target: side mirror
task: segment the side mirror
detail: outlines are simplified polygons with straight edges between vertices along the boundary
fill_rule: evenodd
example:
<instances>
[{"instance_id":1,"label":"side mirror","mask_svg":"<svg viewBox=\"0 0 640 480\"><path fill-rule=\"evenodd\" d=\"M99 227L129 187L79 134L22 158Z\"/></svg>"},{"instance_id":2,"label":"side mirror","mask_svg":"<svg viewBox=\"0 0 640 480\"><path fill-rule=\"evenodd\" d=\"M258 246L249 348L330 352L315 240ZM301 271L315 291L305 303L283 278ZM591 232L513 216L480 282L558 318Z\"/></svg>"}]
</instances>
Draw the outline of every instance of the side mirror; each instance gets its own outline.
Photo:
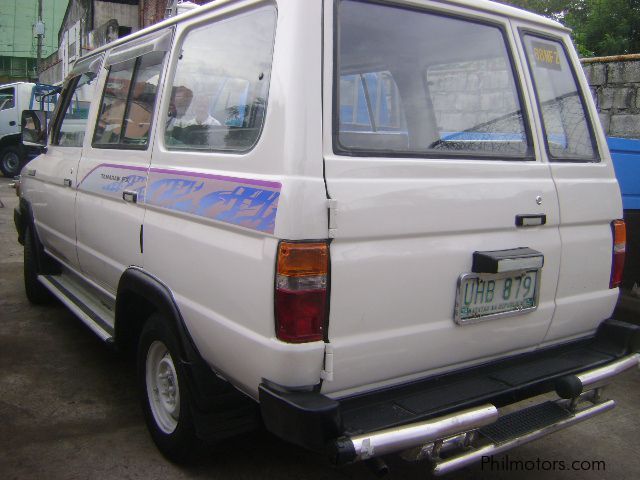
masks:
<instances>
[{"instance_id":1,"label":"side mirror","mask_svg":"<svg viewBox=\"0 0 640 480\"><path fill-rule=\"evenodd\" d=\"M39 147L44 150L47 144L47 112L39 110L24 110L22 113L21 123L22 143L26 146Z\"/></svg>"}]
</instances>

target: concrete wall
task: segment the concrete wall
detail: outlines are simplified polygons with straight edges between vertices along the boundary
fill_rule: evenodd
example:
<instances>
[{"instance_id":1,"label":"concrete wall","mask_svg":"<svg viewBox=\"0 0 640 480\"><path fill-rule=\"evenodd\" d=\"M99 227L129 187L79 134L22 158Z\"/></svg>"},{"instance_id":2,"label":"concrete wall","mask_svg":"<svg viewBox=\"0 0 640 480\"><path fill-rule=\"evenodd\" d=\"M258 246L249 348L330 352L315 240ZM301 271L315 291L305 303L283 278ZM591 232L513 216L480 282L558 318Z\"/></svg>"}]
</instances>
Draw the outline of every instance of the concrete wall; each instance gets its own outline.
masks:
<instances>
[{"instance_id":1,"label":"concrete wall","mask_svg":"<svg viewBox=\"0 0 640 480\"><path fill-rule=\"evenodd\" d=\"M119 26L124 26L132 28L132 33L138 30L138 5L122 4L105 1L100 1L96 0L94 3L94 14L93 25L94 29L108 22L109 20L114 19L117 21Z\"/></svg>"},{"instance_id":2,"label":"concrete wall","mask_svg":"<svg viewBox=\"0 0 640 480\"><path fill-rule=\"evenodd\" d=\"M591 59L583 59L583 67L591 88L600 116L600 120L607 135L626 138L640 138L640 54L616 57L606 57Z\"/></svg>"},{"instance_id":3,"label":"concrete wall","mask_svg":"<svg viewBox=\"0 0 640 480\"><path fill-rule=\"evenodd\" d=\"M433 107L440 131L455 132L476 127L485 123L499 118L515 110L516 106L512 89L508 88L511 72L505 61L501 60L479 60L445 65L431 69L427 72L427 76ZM498 128L506 126L501 124ZM488 132L491 126L487 126Z\"/></svg>"}]
</instances>

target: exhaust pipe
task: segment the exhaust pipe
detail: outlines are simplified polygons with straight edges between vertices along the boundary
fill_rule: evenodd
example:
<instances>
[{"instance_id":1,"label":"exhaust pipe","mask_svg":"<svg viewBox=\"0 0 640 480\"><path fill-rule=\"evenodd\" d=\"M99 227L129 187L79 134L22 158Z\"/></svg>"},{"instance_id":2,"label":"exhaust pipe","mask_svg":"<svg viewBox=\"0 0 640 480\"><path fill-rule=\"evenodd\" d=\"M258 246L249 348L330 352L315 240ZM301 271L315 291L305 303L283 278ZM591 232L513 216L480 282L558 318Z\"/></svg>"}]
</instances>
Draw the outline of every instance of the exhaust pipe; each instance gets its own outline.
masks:
<instances>
[{"instance_id":1,"label":"exhaust pipe","mask_svg":"<svg viewBox=\"0 0 640 480\"><path fill-rule=\"evenodd\" d=\"M434 442L439 439L476 429L495 422L499 416L495 405L487 404L482 406L421 422L350 437L341 437L334 442L332 455L336 464L342 464L371 458Z\"/></svg>"}]
</instances>

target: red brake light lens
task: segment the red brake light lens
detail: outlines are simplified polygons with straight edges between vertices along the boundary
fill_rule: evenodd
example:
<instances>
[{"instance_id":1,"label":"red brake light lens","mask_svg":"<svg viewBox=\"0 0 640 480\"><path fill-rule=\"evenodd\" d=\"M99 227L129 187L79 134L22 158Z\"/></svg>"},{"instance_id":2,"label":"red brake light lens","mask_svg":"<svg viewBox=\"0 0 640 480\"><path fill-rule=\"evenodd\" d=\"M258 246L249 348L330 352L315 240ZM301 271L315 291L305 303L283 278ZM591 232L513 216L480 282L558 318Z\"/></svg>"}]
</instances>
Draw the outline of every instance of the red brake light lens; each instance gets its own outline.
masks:
<instances>
[{"instance_id":1,"label":"red brake light lens","mask_svg":"<svg viewBox=\"0 0 640 480\"><path fill-rule=\"evenodd\" d=\"M276 275L275 298L276 335L279 340L291 343L303 343L323 340L324 336L323 332L327 309L327 292L329 251L327 242L308 242L300 243L283 241L279 244Z\"/></svg>"},{"instance_id":2,"label":"red brake light lens","mask_svg":"<svg viewBox=\"0 0 640 480\"><path fill-rule=\"evenodd\" d=\"M626 228L624 220L616 220L612 222L613 245L612 264L610 283L610 288L615 288L621 286L624 268L626 248Z\"/></svg>"}]
</instances>

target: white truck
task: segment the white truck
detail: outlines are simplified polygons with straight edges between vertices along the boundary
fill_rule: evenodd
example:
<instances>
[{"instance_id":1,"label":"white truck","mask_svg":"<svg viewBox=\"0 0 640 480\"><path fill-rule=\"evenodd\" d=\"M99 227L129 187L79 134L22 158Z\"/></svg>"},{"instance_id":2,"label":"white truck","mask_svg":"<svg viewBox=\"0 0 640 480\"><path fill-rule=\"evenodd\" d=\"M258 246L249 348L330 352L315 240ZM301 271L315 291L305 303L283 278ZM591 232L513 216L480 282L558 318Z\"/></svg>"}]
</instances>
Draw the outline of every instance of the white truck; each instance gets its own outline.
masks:
<instances>
[{"instance_id":1,"label":"white truck","mask_svg":"<svg viewBox=\"0 0 640 480\"><path fill-rule=\"evenodd\" d=\"M626 251L620 192L597 113L567 29L554 21L489 1L219 0L121 39L80 59L67 79L49 129L41 112L25 112L23 138L43 153L23 168L15 223L24 248L26 296L36 304L57 297L105 342L137 356L138 384L147 426L158 448L173 461L184 461L200 439L220 439L255 426L260 417L270 431L288 441L326 454L337 464L380 458L390 453L430 460L434 473L445 473L600 414L616 406L601 390L615 375L639 364L640 327L612 319ZM554 395L553 400L523 402L543 393Z\"/></svg>"},{"instance_id":2,"label":"white truck","mask_svg":"<svg viewBox=\"0 0 640 480\"><path fill-rule=\"evenodd\" d=\"M17 82L8 84L0 85L0 172L8 177L13 177L19 174L21 168L32 155L33 151L23 145L21 139L21 131L20 126L22 111L30 109L38 109L52 113L55 106L57 92L60 88L45 84L25 82Z\"/></svg>"}]
</instances>

